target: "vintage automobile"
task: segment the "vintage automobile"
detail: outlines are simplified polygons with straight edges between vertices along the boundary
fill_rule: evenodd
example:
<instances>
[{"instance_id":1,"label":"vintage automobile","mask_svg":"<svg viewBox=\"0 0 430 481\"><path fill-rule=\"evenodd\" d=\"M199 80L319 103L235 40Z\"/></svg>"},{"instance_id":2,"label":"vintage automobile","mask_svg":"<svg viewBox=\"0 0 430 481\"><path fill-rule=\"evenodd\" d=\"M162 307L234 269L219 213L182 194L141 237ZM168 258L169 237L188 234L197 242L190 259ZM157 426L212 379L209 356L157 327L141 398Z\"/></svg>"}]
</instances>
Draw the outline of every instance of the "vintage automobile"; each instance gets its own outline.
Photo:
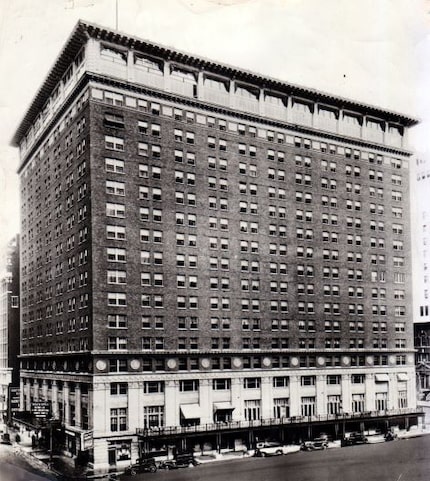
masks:
<instances>
[{"instance_id":1,"label":"vintage automobile","mask_svg":"<svg viewBox=\"0 0 430 481\"><path fill-rule=\"evenodd\" d=\"M261 457L281 455L287 454L299 451L301 447L294 445L284 445L280 443L276 442L263 442L261 443L257 443L255 451L253 456Z\"/></svg>"},{"instance_id":2,"label":"vintage automobile","mask_svg":"<svg viewBox=\"0 0 430 481\"><path fill-rule=\"evenodd\" d=\"M368 441L367 437L362 433L358 432L354 432L350 433L342 439L342 446L348 446L367 443Z\"/></svg>"},{"instance_id":3,"label":"vintage automobile","mask_svg":"<svg viewBox=\"0 0 430 481\"><path fill-rule=\"evenodd\" d=\"M183 453L181 454L177 454L174 459L166 460L159 464L160 469L167 469L171 470L173 469L184 468L192 466L197 466L199 463L195 458L193 453Z\"/></svg>"},{"instance_id":4,"label":"vintage automobile","mask_svg":"<svg viewBox=\"0 0 430 481\"><path fill-rule=\"evenodd\" d=\"M328 439L324 437L320 437L310 441L306 441L301 444L300 449L304 451L324 450L328 448Z\"/></svg>"},{"instance_id":5,"label":"vintage automobile","mask_svg":"<svg viewBox=\"0 0 430 481\"><path fill-rule=\"evenodd\" d=\"M142 459L138 460L138 462L130 466L125 469L125 474L129 474L133 476L139 473L146 472L151 472L153 473L157 471L157 466L156 462L154 458L148 458L146 459Z\"/></svg>"}]
</instances>

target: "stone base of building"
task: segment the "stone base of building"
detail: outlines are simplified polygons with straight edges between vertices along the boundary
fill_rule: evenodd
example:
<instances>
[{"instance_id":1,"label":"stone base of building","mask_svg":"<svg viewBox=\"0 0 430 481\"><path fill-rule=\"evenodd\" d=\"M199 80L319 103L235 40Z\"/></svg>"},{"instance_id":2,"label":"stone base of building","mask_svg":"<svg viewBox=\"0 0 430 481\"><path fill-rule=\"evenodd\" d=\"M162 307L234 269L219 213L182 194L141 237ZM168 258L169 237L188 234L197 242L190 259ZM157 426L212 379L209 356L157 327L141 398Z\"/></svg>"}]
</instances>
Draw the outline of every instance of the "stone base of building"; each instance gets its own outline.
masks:
<instances>
[{"instance_id":1,"label":"stone base of building","mask_svg":"<svg viewBox=\"0 0 430 481\"><path fill-rule=\"evenodd\" d=\"M407 429L411 426L423 424L424 412L418 408L380 412L376 411L351 414L273 419L265 419L253 421L240 421L182 427L169 427L151 430L145 429L136 430L138 435L95 439L92 454L91 468L97 473L110 472L122 472L125 468L145 455L164 457L170 456L175 452L194 452L200 454L207 452L243 451L253 449L259 441L276 441L287 444L298 444L306 440L317 438L323 433L334 439L342 439L346 433L356 431L365 432L376 431L384 433L394 428Z\"/></svg>"}]
</instances>

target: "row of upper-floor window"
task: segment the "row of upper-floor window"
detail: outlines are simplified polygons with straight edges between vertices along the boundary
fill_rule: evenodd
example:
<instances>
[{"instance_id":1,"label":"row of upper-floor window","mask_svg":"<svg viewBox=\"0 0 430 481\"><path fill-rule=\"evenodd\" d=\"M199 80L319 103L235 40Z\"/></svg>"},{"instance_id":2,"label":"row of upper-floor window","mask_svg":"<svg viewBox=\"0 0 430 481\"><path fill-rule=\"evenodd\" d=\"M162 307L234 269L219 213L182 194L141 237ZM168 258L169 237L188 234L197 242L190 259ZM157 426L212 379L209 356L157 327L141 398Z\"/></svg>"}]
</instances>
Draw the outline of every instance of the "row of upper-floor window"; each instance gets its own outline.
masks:
<instances>
[{"instance_id":1,"label":"row of upper-floor window","mask_svg":"<svg viewBox=\"0 0 430 481\"><path fill-rule=\"evenodd\" d=\"M161 145L138 141L136 147L136 153L141 156L148 157L150 156L155 159L161 158ZM121 137L117 137L109 135L105 135L105 149L124 153L125 150L125 139ZM227 152L227 141L213 137L207 137L207 147L214 150L217 145L221 152ZM282 163L286 160L285 152L268 149L266 153L267 160L271 161L275 161L275 153L277 161ZM346 164L344 172L347 177L352 176L357 178L362 176L362 167ZM294 158L296 166L311 168L313 163L311 157L306 157L296 154ZM257 157L257 148L254 146L247 146L244 144L239 144L238 153L243 155L247 154L251 157ZM329 171L332 173L337 173L337 162L321 159L320 166L322 171ZM257 166L253 164L249 165L239 161L239 172L243 174L256 175ZM369 168L367 172L369 180L375 180L381 182L384 180L384 171ZM174 157L176 162L183 162L184 158L184 152L180 149L174 149ZM194 144L195 134L187 131L187 144ZM392 181L402 183L402 175L398 174L392 174ZM189 156L186 161L195 166L195 156ZM178 141L179 134L178 132L174 137ZM210 164L214 165L213 158L209 156L212 161Z\"/></svg>"},{"instance_id":2,"label":"row of upper-floor window","mask_svg":"<svg viewBox=\"0 0 430 481\"><path fill-rule=\"evenodd\" d=\"M262 318L242 318L234 323L239 322L242 331L253 331L258 332L263 330L280 331L298 330L299 332L316 333L316 321L311 319L300 319L294 322L288 319L281 319L273 318L268 320L269 323L265 329L262 326ZM361 320L340 321L335 319L324 319L324 332L339 332L362 333L369 330L374 333L388 333L388 321L379 321L365 322ZM230 331L233 327L231 317L211 317L206 321L194 316L177 316L176 327L179 331L193 331L206 330L206 325L213 331ZM36 336L59 334L64 334L65 320L58 320L54 324L50 321L46 323L45 330L41 323L31 328L23 327L23 338L32 337L30 333L36 333ZM146 330L166 330L165 317L160 315L152 316L144 314L141 318L141 329ZM107 327L111 329L128 329L128 314L118 314L108 313L107 318ZM77 318L73 317L67 320L67 332L73 332L77 330L86 330L89 326L89 315L82 315ZM397 333L406 333L406 321L397 321L390 324L390 329ZM29 319L25 321L24 326L30 325L35 320L42 320L42 313L38 319L37 311L34 320L29 312ZM48 320L52 315L52 310L48 309Z\"/></svg>"},{"instance_id":3,"label":"row of upper-floor window","mask_svg":"<svg viewBox=\"0 0 430 481\"><path fill-rule=\"evenodd\" d=\"M178 129L174 129L174 141L181 142L185 140L187 144L194 145L196 138L195 133ZM139 155L148 156L150 152L153 157L159 157L160 151L160 146L151 146L147 143L139 141L138 148ZM105 146L109 149L121 151L125 150L124 143L124 139L110 136L105 136ZM268 161L276 161L282 163L287 160L285 151L281 151L268 148L265 155ZM253 145L248 145L244 143L239 143L237 149L237 153L241 155L246 155L250 157L257 157L257 147ZM207 147L214 149L218 146L220 151L227 151L227 141L224 139L217 139L208 135L207 142ZM311 157L294 154L294 161L296 166L310 168L315 166ZM338 168L337 162L333 160L321 159L320 166L322 171L329 171L333 173L337 172ZM361 166L346 164L344 167L344 172L346 176L360 177L362 172ZM247 174L247 168L249 168L249 175L256 176L257 166L252 164L248 166L244 162L239 162L240 173ZM376 179L380 181L382 172L369 169L369 179L372 180ZM159 124L151 124L152 135L159 137L161 132ZM183 162L183 151L175 148L175 160L178 162ZM138 121L138 128L141 133L143 123L145 126L145 133L147 128L147 122ZM402 166L392 159L391 167L398 167ZM191 160L190 165L196 163ZM215 159L211 157L212 161Z\"/></svg>"},{"instance_id":4,"label":"row of upper-floor window","mask_svg":"<svg viewBox=\"0 0 430 481\"><path fill-rule=\"evenodd\" d=\"M140 220L145 221L162 222L162 216L163 212L161 208L145 207L139 207L138 213ZM126 218L126 205L121 203L116 203L108 202L106 205L106 216L123 219ZM208 217L206 214L200 217L207 221L210 229L218 229L229 231L229 218ZM175 223L178 225L187 225L194 228L197 224L197 214L191 213L177 212L175 215ZM259 234L259 222L254 222L246 220L239 220L239 230L244 233ZM287 219L287 209L283 207L269 206L267 213L269 218ZM314 211L304 211L300 209L296 209L295 214L296 221L314 222ZM258 204L243 201L239 205L239 213L248 213L256 215L258 212ZM214 199L209 196L208 203L209 209L216 210L216 206L219 205L221 210L228 211L228 199ZM144 198L151 198L156 201L161 201L161 189L155 188L149 189L143 191ZM322 219L322 224L330 224L334 226L338 226L338 216L334 214L331 215L324 213ZM362 228L362 223L360 218L346 217L346 227ZM371 220L369 224L371 230L385 231L385 221L378 222ZM391 225L393 233L399 235L403 234L403 225L395 223ZM403 212L402 208L392 207L392 215L397 218L402 218ZM192 207L197 198L193 195L187 194L187 205L190 201ZM186 197L180 194L175 197L181 201L176 203L182 204ZM28 241L33 238L29 230ZM137 211L134 206L133 212ZM58 237L62 232L55 236Z\"/></svg>"},{"instance_id":5,"label":"row of upper-floor window","mask_svg":"<svg viewBox=\"0 0 430 481\"><path fill-rule=\"evenodd\" d=\"M25 229L30 213L35 222L35 227L27 232L30 237L33 231L36 235L42 231L43 226L50 226L53 221L62 217L63 213L63 203L58 199L53 211L45 214L44 222L38 219L43 211L42 204L34 205L29 212L26 203L22 204L21 210L23 214L22 224ZM74 207L75 203L82 201L87 195L89 191L87 184L83 182L75 193L69 193L64 200L65 211L69 210ZM140 200L162 201L162 187L150 187L140 185L138 189L138 196ZM197 206L197 194L193 192L186 192L175 190L175 202L182 205ZM209 195L207 200L209 209L229 210L229 197L220 197L216 195ZM126 195L125 182L106 180L106 193L122 197ZM258 215L258 206L257 199L253 202L239 200L239 212ZM311 192L295 191L295 201L313 205L314 196ZM187 185L195 185L195 176L189 172L186 176L183 172L176 172L176 182L183 184L186 178ZM387 214L384 204L368 203L369 214L382 215ZM322 195L320 203L323 207L338 208L338 197L330 197ZM278 198L283 201L286 197L286 190L268 187L268 194L270 199ZM347 210L362 211L364 206L361 201L346 199L344 205ZM269 216L275 217L277 209L280 218L286 216L287 206L269 206ZM391 212L393 216L399 218L403 217L403 207L391 206ZM228 189L227 179L219 179L219 187L223 192ZM397 200L402 197L402 192L392 191L392 199ZM216 178L209 178L208 181L211 186L216 186ZM245 191L247 185L239 183L240 192ZM328 213L323 213L324 219L328 219ZM332 214L330 218L336 218L337 214ZM256 193L256 189L252 184L248 187L255 189ZM47 201L50 205L50 195Z\"/></svg>"},{"instance_id":6,"label":"row of upper-floor window","mask_svg":"<svg viewBox=\"0 0 430 481\"><path fill-rule=\"evenodd\" d=\"M106 171L121 174L126 173L126 161L120 159L107 157L105 160ZM151 177L154 179L161 179L162 166L158 165L139 164L138 172L140 177L149 178L149 171L151 166ZM183 163L192 166L196 166L196 158L195 153L174 149L174 160L179 164ZM208 169L217 169L224 171L228 171L229 160L225 159L207 156L207 165ZM258 173L258 165L239 162L237 172L242 175L248 175L251 177L257 177ZM285 181L288 176L285 170L279 168L267 167L267 177L272 180ZM369 169L368 174L369 180L376 180L383 183L383 172ZM311 183L311 175L298 172L296 174L296 183ZM395 185L402 185L403 181L402 176L396 174L392 174L391 179L391 183ZM370 186L370 191L379 197L383 196L383 189ZM354 192L358 194L361 188L360 184L354 184ZM153 157L157 158L161 155L158 146L151 146L157 148ZM348 164L345 168L347 177L353 167ZM322 172L326 171L325 165L326 161L321 160ZM347 182L348 191L351 191L353 185L351 182ZM302 165L297 160L302 156L296 156L296 165ZM359 167L354 167L354 172L361 172ZM144 151L148 152L149 146L145 145ZM331 171L336 172L336 168L334 166ZM78 173L78 179L81 174L82 169ZM311 166L309 157L304 159L309 159L309 167ZM331 162L333 166L337 165L333 162ZM69 174L73 177L73 173Z\"/></svg>"},{"instance_id":7,"label":"row of upper-floor window","mask_svg":"<svg viewBox=\"0 0 430 481\"><path fill-rule=\"evenodd\" d=\"M289 338L281 337L275 337L262 339L258 337L241 337L240 346L229 337L212 337L204 340L197 337L177 337L174 343L160 336L145 336L140 339L141 349L145 351L149 350L153 351L170 349L187 350L199 350L203 347L216 350L229 350L233 348L248 349L314 349L323 347L327 349L367 349L364 338L343 339L336 337L323 338L318 342L313 338L299 338L291 345ZM372 349L403 349L407 347L407 341L403 338L399 338L394 341L378 337L371 340ZM113 351L129 349L129 339L125 336L108 336L106 344L106 348ZM23 341L28 341L46 336L53 336L53 334L42 334L42 328L35 331L33 326L23 331ZM78 339L69 339L70 346L69 351L86 350L89 346L88 337ZM41 353L47 350L45 346L41 349ZM331 381L326 384L338 384ZM62 332L54 333L61 336ZM282 386L278 384L278 387L287 387L287 385ZM76 348L78 342L80 347Z\"/></svg>"},{"instance_id":8,"label":"row of upper-floor window","mask_svg":"<svg viewBox=\"0 0 430 481\"><path fill-rule=\"evenodd\" d=\"M106 180L106 192L113 195L126 196L126 182L117 180ZM196 186L196 177L195 173L175 170L174 177L176 183L191 186ZM150 166L143 164L139 164L139 177L148 179L150 174L153 179L161 180L161 168L156 166ZM225 179L209 176L207 180L209 189L218 189L224 191L228 190L228 181ZM258 185L239 182L239 189L240 193L247 193L248 188L251 195L258 195ZM278 197L281 199L286 199L286 190L281 188L268 187L268 194L269 198ZM296 191L296 201L308 203L312 203L313 195L311 192L306 192ZM346 193L362 194L362 186L359 184L346 183ZM370 197L384 198L384 189L377 189L370 186L368 192ZM401 201L404 194L400 191L391 190L391 200L396 201ZM384 207L383 205L379 206L377 211L374 203L370 203L369 209L371 213L376 213L381 214ZM337 199L333 196L329 206L338 207ZM322 196L321 201L323 205L328 205L329 201L328 196ZM361 210L361 201L354 201L355 210ZM347 208L351 209L353 204L353 200L347 199ZM302 177L300 173L296 180L296 184L302 184ZM329 179L321 179L322 185L328 186ZM150 188L146 186L140 186L139 189L147 192ZM106 168L107 172L114 172L114 169ZM106 159L110 162L114 159ZM306 175L304 184L306 186ZM57 198L61 196L61 190L60 193ZM84 188L80 186L81 191Z\"/></svg>"},{"instance_id":9,"label":"row of upper-floor window","mask_svg":"<svg viewBox=\"0 0 430 481\"><path fill-rule=\"evenodd\" d=\"M31 179L27 186L23 185L21 191L22 205L25 210L27 203L32 204L42 197L42 182L37 182L33 195ZM157 165L138 164L138 176L142 178L151 178L155 180L160 180L162 175L162 167ZM56 201L61 198L62 191L61 176L55 176L59 180L51 194L51 178L49 174L44 181L44 189L46 193L44 199L45 206L50 202L52 193ZM108 173L125 174L125 160L110 158L105 158L105 168ZM175 170L175 182L183 183L186 175L188 185L194 185L196 181L196 174L192 172L187 173ZM288 177L286 171L281 169L268 168L267 175L269 180L285 181ZM213 157L208 157L208 167L213 169L217 166L222 170L227 170L228 161L224 159L217 159ZM295 173L295 183L307 186L312 186L312 178L310 174ZM239 163L239 174L257 176L257 166ZM338 180L321 177L321 187L332 190L338 190ZM360 194L362 186L356 183L346 182L346 192ZM86 172L86 159L78 165L76 172L76 180L80 179ZM384 189L369 186L369 196L376 196L383 199ZM383 182L383 173L379 171L369 170L369 179ZM75 177L74 172L70 172L65 178L65 190L70 189L74 183ZM186 155L187 165L191 166L195 165L195 154L187 151ZM392 175L391 182L395 185L402 185L402 177L398 175ZM184 160L184 152L175 150L175 160L180 162ZM208 177L208 188L217 188L216 178ZM156 157L161 155L160 146L153 146ZM228 185L220 181L219 189L228 190ZM392 200L402 200L401 191L399 196L392 194ZM255 195L257 195L257 189L255 188Z\"/></svg>"},{"instance_id":10,"label":"row of upper-floor window","mask_svg":"<svg viewBox=\"0 0 430 481\"><path fill-rule=\"evenodd\" d=\"M210 349L231 349L233 346L232 340L228 337L213 337L203 342L197 337L192 337L188 338L179 336L175 341L174 346L169 346L169 349L188 350L199 350L210 341ZM277 337L262 339L259 337L241 337L240 349L291 349L289 338L281 338ZM325 338L322 344L326 349L340 349L346 347L356 349L365 349L365 342L364 338L354 338L346 342L340 338ZM141 337L141 350L162 350L166 349L166 339L162 337L152 336ZM391 343L395 349L406 348L407 344L406 339L400 338L389 343L388 338L373 338L371 342L372 349L387 349ZM129 338L122 336L110 336L107 340L107 350L125 350L129 349ZM302 338L293 343L300 349L315 349L319 343L314 339ZM333 381L326 384L338 384Z\"/></svg>"},{"instance_id":11,"label":"row of upper-floor window","mask_svg":"<svg viewBox=\"0 0 430 481\"><path fill-rule=\"evenodd\" d=\"M85 292L77 296L73 296L64 301L57 301L55 305L46 306L46 310L41 308L36 311L36 318L41 318L44 313L49 318L53 315L55 306L55 315L63 314L65 307L69 313L77 309L83 309L89 306L89 294ZM289 313L289 304L287 300L266 299L262 300L258 298L241 298L240 303L242 311L252 310L259 313L262 302L267 305L267 311ZM349 314L364 315L365 305L353 303L324 302L321 307L324 314L340 315L342 311L347 309ZM164 294L141 294L141 307L164 308ZM198 309L198 295L177 295L176 308L181 309ZM111 307L127 307L127 292L107 292L107 305ZM230 310L231 306L231 297L209 297L209 308L215 310L219 309ZM163 287L163 273L147 273L143 272L141 276L141 286L147 286L152 279L155 283L155 287ZM23 307L28 307L44 300L43 291L39 291L39 296L23 293L22 300ZM315 314L315 302L297 301L297 313ZM118 279L126 279L122 271L108 271L107 281L111 284L125 285L126 281L118 283ZM388 305L374 304L370 306L372 315L386 316L388 312ZM398 305L392 308L395 317L402 317L406 315L406 306ZM276 282L276 294L284 288L286 294L287 288L287 283ZM198 288L197 281L197 276L189 276L187 280L191 281L191 288ZM177 275L177 286L181 288L186 279L184 275ZM395 300L404 300L404 291L396 290ZM249 280L245 280L242 291L249 292ZM214 285L219 286L219 279L210 280L210 289ZM331 294L336 286L329 286ZM355 295L360 288L352 288ZM376 298L373 294L377 291L372 289L372 298ZM255 289L251 289L254 294L259 292ZM385 292L381 298L385 300ZM48 300L52 293L48 293ZM380 296L381 290L376 293ZM248 288L243 289L244 285Z\"/></svg>"},{"instance_id":12,"label":"row of upper-floor window","mask_svg":"<svg viewBox=\"0 0 430 481\"><path fill-rule=\"evenodd\" d=\"M85 286L88 284L88 271L84 271L63 281L56 282L55 286L51 285L46 286L44 298L40 292L40 296L36 298L36 302L49 299ZM165 285L163 272L141 272L141 286L161 287ZM176 274L176 288L199 289L198 276L191 274ZM109 269L107 273L107 284L127 285L127 270ZM208 287L213 290L230 290L230 279L226 277L210 277L208 281ZM252 279L241 279L239 288L243 291L260 292L260 278ZM284 281L279 281L271 280L267 286L270 293L288 293L288 283ZM240 265L241 272L249 272L253 274L260 272L260 264L257 260L252 262L241 260ZM340 296L342 291L340 286L336 284L323 284L322 289L323 296ZM311 296L315 295L315 285L311 283L306 284L298 283L296 287L296 293ZM364 298L364 287L349 286L344 288L349 297ZM229 265L228 259L209 258L210 268L217 269L220 265L225 271ZM38 274L41 281L35 284L33 278L23 282L22 289L23 293L27 293L42 283L42 274ZM387 294L385 288L371 288L371 299L387 299ZM405 291L401 289L394 289L393 294L393 300L403 300L406 296ZM48 270L44 281L48 282L53 279L52 270ZM150 262L150 253L144 251L144 262ZM272 272L280 266L274 263L269 267ZM176 259L182 264L182 257ZM160 258L156 257L157 261L161 262Z\"/></svg>"},{"instance_id":13,"label":"row of upper-floor window","mask_svg":"<svg viewBox=\"0 0 430 481\"><path fill-rule=\"evenodd\" d=\"M269 267L269 272L274 274L278 273L282 274L286 273L287 264L283 262L271 262L256 260L240 259L235 261L239 270L243 272L253 272L258 273L263 265ZM140 255L141 264L146 264L163 265L163 251L141 250ZM107 260L111 262L127 263L127 249L115 247L107 247ZM176 253L176 267L186 267L197 268L198 260L198 256L193 254L186 254ZM213 269L230 270L230 258L226 257L220 257L210 256L204 260L208 261L209 269ZM363 260L363 253L357 252L347 252L346 257L347 261L361 263ZM323 258L330 260L336 260L339 255L338 251L329 251L324 253ZM393 267L403 267L404 263L404 258L400 257L393 257ZM378 262L385 265L385 257L378 256ZM340 268L330 267L333 276L334 268L338 277ZM358 272L354 271L355 278L362 280L362 270L359 277ZM311 258L314 256L309 253L312 251L306 251L306 257ZM304 251L300 251L300 254L296 257L305 257ZM303 270L301 265L297 265L298 272ZM371 264L377 263L371 260Z\"/></svg>"},{"instance_id":14,"label":"row of upper-floor window","mask_svg":"<svg viewBox=\"0 0 430 481\"><path fill-rule=\"evenodd\" d=\"M71 234L65 239L65 243L62 241L55 245L54 249L49 252L49 261L53 256L57 257L74 248L76 244L80 245L88 240L88 227L84 226L76 234ZM346 243L350 245L361 246L365 244L372 248L386 249L385 238L370 237L367 242L363 242L363 235L346 234ZM163 243L163 230L140 228L140 238L141 242ZM106 225L106 235L107 239L126 240L126 227L118 225ZM197 234L176 233L176 246L182 246L197 247ZM27 235L24 234L22 244L23 261L33 256L33 251L41 250L42 245L38 246L43 240L36 238L36 243L28 246L28 257L27 253ZM313 228L296 227L296 240L315 241L315 234ZM151 218L149 208L141 208L140 213L142 220L152 220L159 223L162 218L162 210L153 208ZM259 241L240 240L240 252L259 253ZM196 217L192 214L176 213L176 224L185 226L185 219L190 226L195 226ZM108 204L107 209L108 215L123 218L125 214L124 205ZM321 231L321 238L322 242L330 242L339 243L342 236L337 232ZM221 242L221 250L229 251L229 239L219 239L211 237L208 244L211 249L218 249L217 243ZM278 255L286 255L287 244L278 245L272 242L269 245L269 254ZM338 226L338 215L322 214L322 223ZM404 233L404 225L392 223L392 234L399 235ZM377 223L372 221L370 226L372 230L385 231L385 223ZM403 250L403 242L399 240L393 240L393 250ZM52 231L47 231L45 235L45 245L49 245L53 241ZM303 211L298 210L296 214L297 220L303 220ZM58 238L62 232L61 228L54 237ZM246 230L246 224L240 226L241 230ZM310 221L310 215L306 212L306 219ZM32 240L33 236L29 233L28 240Z\"/></svg>"},{"instance_id":15,"label":"row of upper-floor window","mask_svg":"<svg viewBox=\"0 0 430 481\"><path fill-rule=\"evenodd\" d=\"M62 275L67 270L73 270L78 266L84 266L88 261L88 250L84 249L77 255L73 255L67 258L66 262L62 261L58 262L47 270L46 281ZM163 265L163 251L142 250L140 254L140 260L142 264ZM108 247L106 251L108 262L127 263L127 248ZM176 257L176 267L198 268L198 256L190 253L186 254L178 253ZM209 270L230 270L230 258L209 256L208 260ZM260 261L242 259L237 267L243 272L260 272ZM287 274L287 262L264 262L265 270L268 265L268 272L272 274ZM43 263L41 259L37 262L31 260L23 262L22 275L31 274L35 268L42 267ZM333 266L323 266L322 274L324 278L330 277L335 279L340 277L340 268ZM298 264L296 267L298 275L314 276L314 266ZM346 258L347 262L363 263L363 252L346 252ZM363 269L347 269L348 279L363 280ZM379 264L385 267L386 261L385 255L371 254L369 265ZM371 282L386 282L385 271L371 271ZM330 261L339 259L339 251L324 249L322 258ZM392 263L394 268L404 267L406 261L400 256L393 256ZM305 257L310 260L313 256L313 252L300 247L297 258ZM405 273L395 272L394 283L405 283ZM84 277L79 280L79 285L85 285L86 280L85 273L81 273ZM181 246L185 237L180 236L177 240L178 245ZM49 263L53 260L50 254L45 263ZM396 250L400 250L401 244L397 245ZM276 254L283 256L279 249ZM194 240L192 240L190 246L194 246ZM117 226L112 226L117 233ZM160 236L155 239L161 240ZM214 241L211 246L215 246Z\"/></svg>"},{"instance_id":16,"label":"row of upper-floor window","mask_svg":"<svg viewBox=\"0 0 430 481\"><path fill-rule=\"evenodd\" d=\"M162 209L151 209L147 207L140 207L139 212L141 220L158 222L162 222ZM125 218L125 204L106 203L106 212L109 217ZM209 217L208 222L210 229L219 229L227 231L229 222L227 218ZM259 233L259 222L240 221L239 227L241 232L255 234ZM189 226L194 227L197 221L197 216L193 214L177 213L177 225L184 225L186 219ZM301 221L313 222L313 212L297 209L296 214L296 220ZM287 236L287 226L277 226L270 224L269 229L269 235ZM38 232L30 228L27 233L23 233L23 253L25 258L25 247L27 242L32 240ZM346 217L346 227L362 228L362 220L358 218ZM370 220L370 230L377 231L385 231L385 221L378 221ZM322 224L328 224L337 225L337 216L333 214L329 215L324 213L322 217ZM370 241L371 247L384 248L384 239L377 239L371 236ZM327 241L331 239L334 243L338 241L338 232L331 233L323 232L323 239ZM77 217L79 222L85 219L87 214L87 206L83 205L79 209ZM393 234L400 235L404 232L403 225L395 223L391 225ZM63 223L56 225L54 232L55 240L63 234ZM88 235L88 231L85 227L79 231L79 243L84 242ZM67 229L71 229L75 224L75 215L73 214L67 218ZM393 240L393 250L403 250L403 241ZM52 239L52 231L47 231L45 235L46 244L50 243ZM306 239L310 240L313 236L313 229L308 228L306 232ZM297 238L301 238L304 232L302 228L297 228L296 232ZM399 218L403 212L393 208L394 215ZM356 236L355 244L360 245L361 241L360 236ZM348 245L354 242L352 238L349 234L347 240ZM118 226L116 230L123 231L126 227ZM61 242L59 248L59 255L63 251ZM118 240L126 238L119 233ZM49 261L52 257L51 250L49 254ZM43 242L39 238L38 243ZM159 195L158 189L155 194Z\"/></svg>"},{"instance_id":17,"label":"row of upper-floor window","mask_svg":"<svg viewBox=\"0 0 430 481\"><path fill-rule=\"evenodd\" d=\"M267 300L242 298L237 300L242 311L249 311L260 312L262 302L267 306L267 311L285 313L289 313L289 303L285 300ZM351 304L345 304L326 302L322 306L322 311L326 314L339 315L347 309L348 314L353 315L364 315L365 307L363 304L350 303ZM199 296L195 295L178 295L176 299L176 305L177 309L199 309ZM164 308L164 294L141 294L141 307ZM107 292L107 304L111 307L123 307L127 306L127 292ZM209 297L209 308L212 310L231 310L231 299L228 297ZM301 313L314 314L316 306L314 302L297 301L297 312ZM385 316L389 313L387 305L375 304L370 306L372 315L381 316ZM401 305L399 306L393 306L392 310L395 317L404 317L406 314L406 306Z\"/></svg>"},{"instance_id":18,"label":"row of upper-floor window","mask_svg":"<svg viewBox=\"0 0 430 481\"><path fill-rule=\"evenodd\" d=\"M324 332L339 332L343 331L356 332L365 332L365 325L368 330L370 325L373 333L387 333L389 324L387 321L372 321L371 324L362 320L356 320L342 321L334 319L324 319ZM193 331L201 329L205 330L208 323L211 330L216 330L229 331L232 327L232 319L229 317L210 317L208 321L204 322L198 317L194 316L178 316L176 320L176 329ZM271 318L267 327L272 331L283 331L296 330L303 332L316 333L316 321L311 319L300 319L296 321L292 321L288 319L283 319ZM165 321L165 317L159 315L151 316L145 314L141 316L141 329L148 329L163 330L166 328ZM128 318L127 314L115 314L111 313L107 315L107 323L109 328L120 329L128 329ZM262 319L258 317L249 318L245 317L240 319L241 329L244 331L262 331ZM399 333L406 332L406 321L396 321L394 324L394 331ZM390 323L391 330L394 323Z\"/></svg>"}]
</instances>

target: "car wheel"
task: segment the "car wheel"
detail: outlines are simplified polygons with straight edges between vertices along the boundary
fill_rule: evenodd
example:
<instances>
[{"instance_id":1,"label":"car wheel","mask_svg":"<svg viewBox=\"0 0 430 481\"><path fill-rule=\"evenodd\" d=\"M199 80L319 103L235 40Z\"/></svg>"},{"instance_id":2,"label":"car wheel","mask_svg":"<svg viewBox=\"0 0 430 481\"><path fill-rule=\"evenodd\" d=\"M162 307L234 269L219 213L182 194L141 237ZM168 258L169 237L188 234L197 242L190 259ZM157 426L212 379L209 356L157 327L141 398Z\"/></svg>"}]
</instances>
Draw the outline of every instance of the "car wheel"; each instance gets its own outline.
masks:
<instances>
[{"instance_id":1,"label":"car wheel","mask_svg":"<svg viewBox=\"0 0 430 481\"><path fill-rule=\"evenodd\" d=\"M278 455L282 455L283 453L283 451L281 450L277 450L276 453Z\"/></svg>"},{"instance_id":2,"label":"car wheel","mask_svg":"<svg viewBox=\"0 0 430 481\"><path fill-rule=\"evenodd\" d=\"M149 470L151 473L155 473L157 471L157 467L155 466L151 466Z\"/></svg>"},{"instance_id":3,"label":"car wheel","mask_svg":"<svg viewBox=\"0 0 430 481\"><path fill-rule=\"evenodd\" d=\"M138 473L137 472L135 469L131 469L130 471L130 475L133 476L134 476Z\"/></svg>"},{"instance_id":4,"label":"car wheel","mask_svg":"<svg viewBox=\"0 0 430 481\"><path fill-rule=\"evenodd\" d=\"M260 452L261 457L266 457L266 453L264 452Z\"/></svg>"}]
</instances>

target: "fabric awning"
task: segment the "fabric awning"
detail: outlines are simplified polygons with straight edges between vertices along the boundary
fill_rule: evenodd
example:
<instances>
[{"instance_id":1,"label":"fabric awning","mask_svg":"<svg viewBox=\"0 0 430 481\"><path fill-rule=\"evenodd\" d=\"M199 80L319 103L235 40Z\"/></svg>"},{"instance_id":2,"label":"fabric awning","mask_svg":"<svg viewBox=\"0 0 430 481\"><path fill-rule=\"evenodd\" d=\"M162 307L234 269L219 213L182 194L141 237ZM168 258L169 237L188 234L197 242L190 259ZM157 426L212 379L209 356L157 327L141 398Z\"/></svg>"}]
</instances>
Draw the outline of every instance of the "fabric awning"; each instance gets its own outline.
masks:
<instances>
[{"instance_id":1,"label":"fabric awning","mask_svg":"<svg viewBox=\"0 0 430 481\"><path fill-rule=\"evenodd\" d=\"M405 373L398 373L397 376L397 380L400 381L408 381L409 379L407 374Z\"/></svg>"},{"instance_id":2,"label":"fabric awning","mask_svg":"<svg viewBox=\"0 0 430 481\"><path fill-rule=\"evenodd\" d=\"M183 417L186 419L196 419L201 418L201 409L199 404L186 404L184 405L180 405L180 409Z\"/></svg>"},{"instance_id":3,"label":"fabric awning","mask_svg":"<svg viewBox=\"0 0 430 481\"><path fill-rule=\"evenodd\" d=\"M236 408L229 402L219 402L214 404L213 406L214 412L223 410L226 411L232 411Z\"/></svg>"},{"instance_id":4,"label":"fabric awning","mask_svg":"<svg viewBox=\"0 0 430 481\"><path fill-rule=\"evenodd\" d=\"M388 374L375 374L375 381L378 382L389 382L389 378Z\"/></svg>"}]
</instances>

